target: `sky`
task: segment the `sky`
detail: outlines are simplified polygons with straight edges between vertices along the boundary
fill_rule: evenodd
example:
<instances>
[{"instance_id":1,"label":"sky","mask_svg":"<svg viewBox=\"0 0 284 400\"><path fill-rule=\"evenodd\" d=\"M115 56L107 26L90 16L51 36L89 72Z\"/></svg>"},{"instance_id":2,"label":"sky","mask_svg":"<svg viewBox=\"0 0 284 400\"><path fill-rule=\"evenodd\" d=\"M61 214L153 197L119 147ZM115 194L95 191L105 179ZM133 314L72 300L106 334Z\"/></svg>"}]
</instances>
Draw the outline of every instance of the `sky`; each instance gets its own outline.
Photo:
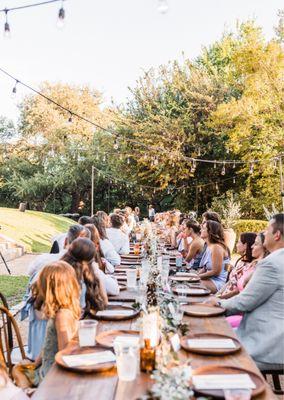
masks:
<instances>
[{"instance_id":1,"label":"sky","mask_svg":"<svg viewBox=\"0 0 284 400\"><path fill-rule=\"evenodd\" d=\"M42 81L59 82L74 84L87 84L102 92L105 104L109 104L112 100L117 104L123 103L130 95L128 87L132 87L145 70L164 64L173 59L194 58L199 54L202 46L207 46L220 38L224 30L234 29L237 21L244 21L253 17L262 28L267 40L274 35L274 27L277 23L277 10L283 7L283 0L167 0L169 7L167 14L160 14L157 8L158 0L65 0L64 5L66 12L66 22L63 29L58 29L56 23L60 2L8 13L8 17L11 30L11 38L5 40L1 32L4 26L4 14L0 15L0 66L18 79L37 89ZM17 104L28 91L18 86L16 98L12 98L13 81L0 73L0 114L17 121L18 115ZM0 0L0 8L16 6L38 2L38 0Z\"/></svg>"}]
</instances>

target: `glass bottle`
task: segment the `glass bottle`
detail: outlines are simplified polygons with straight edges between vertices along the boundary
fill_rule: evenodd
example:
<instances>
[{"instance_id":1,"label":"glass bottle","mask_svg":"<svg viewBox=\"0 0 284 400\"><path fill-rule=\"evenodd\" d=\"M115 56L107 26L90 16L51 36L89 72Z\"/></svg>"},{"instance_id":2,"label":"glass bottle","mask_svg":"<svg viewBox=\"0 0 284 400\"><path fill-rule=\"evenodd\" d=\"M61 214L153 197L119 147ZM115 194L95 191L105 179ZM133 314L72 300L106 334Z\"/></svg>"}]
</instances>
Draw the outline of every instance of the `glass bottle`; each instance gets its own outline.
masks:
<instances>
[{"instance_id":1,"label":"glass bottle","mask_svg":"<svg viewBox=\"0 0 284 400\"><path fill-rule=\"evenodd\" d=\"M140 367L141 371L148 373L152 372L155 368L155 357L156 353L155 348L152 348L150 344L150 339L145 339L144 342L144 347L140 349Z\"/></svg>"}]
</instances>

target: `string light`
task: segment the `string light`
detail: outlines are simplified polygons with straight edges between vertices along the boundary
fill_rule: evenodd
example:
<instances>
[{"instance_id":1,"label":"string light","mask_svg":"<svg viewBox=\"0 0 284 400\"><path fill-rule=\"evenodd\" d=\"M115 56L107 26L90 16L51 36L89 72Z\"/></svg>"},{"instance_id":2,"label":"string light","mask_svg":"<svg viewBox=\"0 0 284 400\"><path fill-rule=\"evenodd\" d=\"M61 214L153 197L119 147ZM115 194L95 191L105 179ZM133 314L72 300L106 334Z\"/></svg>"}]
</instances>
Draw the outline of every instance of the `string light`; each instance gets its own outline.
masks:
<instances>
[{"instance_id":1,"label":"string light","mask_svg":"<svg viewBox=\"0 0 284 400\"><path fill-rule=\"evenodd\" d=\"M225 162L223 162L223 167L222 168L221 175L223 175L223 177L226 173Z\"/></svg>"},{"instance_id":2,"label":"string light","mask_svg":"<svg viewBox=\"0 0 284 400\"><path fill-rule=\"evenodd\" d=\"M167 0L158 0L158 8L157 6L158 12L161 12L159 13L163 14L167 13L169 8Z\"/></svg>"},{"instance_id":3,"label":"string light","mask_svg":"<svg viewBox=\"0 0 284 400\"><path fill-rule=\"evenodd\" d=\"M60 30L61 29L64 27L65 23L65 9L63 7L63 0L61 6L61 7L58 12L57 26Z\"/></svg>"},{"instance_id":4,"label":"string light","mask_svg":"<svg viewBox=\"0 0 284 400\"><path fill-rule=\"evenodd\" d=\"M249 173L252 174L253 174L254 169L254 165L252 162L250 165Z\"/></svg>"},{"instance_id":5,"label":"string light","mask_svg":"<svg viewBox=\"0 0 284 400\"><path fill-rule=\"evenodd\" d=\"M201 194L202 190L202 186L199 187L199 191Z\"/></svg>"},{"instance_id":6,"label":"string light","mask_svg":"<svg viewBox=\"0 0 284 400\"><path fill-rule=\"evenodd\" d=\"M130 158L128 156L127 160L127 164L130 164Z\"/></svg>"},{"instance_id":7,"label":"string light","mask_svg":"<svg viewBox=\"0 0 284 400\"><path fill-rule=\"evenodd\" d=\"M234 170L236 167L236 162L234 160L233 165Z\"/></svg>"},{"instance_id":8,"label":"string light","mask_svg":"<svg viewBox=\"0 0 284 400\"><path fill-rule=\"evenodd\" d=\"M198 147L198 155L200 158L201 154L201 149L202 148Z\"/></svg>"},{"instance_id":9,"label":"string light","mask_svg":"<svg viewBox=\"0 0 284 400\"><path fill-rule=\"evenodd\" d=\"M214 165L214 169L216 169L217 165L215 160Z\"/></svg>"},{"instance_id":10,"label":"string light","mask_svg":"<svg viewBox=\"0 0 284 400\"><path fill-rule=\"evenodd\" d=\"M71 111L68 119L68 123L72 123L73 121L73 113L72 115Z\"/></svg>"},{"instance_id":11,"label":"string light","mask_svg":"<svg viewBox=\"0 0 284 400\"><path fill-rule=\"evenodd\" d=\"M119 146L118 138L116 136L115 141L113 147L115 150L118 150Z\"/></svg>"},{"instance_id":12,"label":"string light","mask_svg":"<svg viewBox=\"0 0 284 400\"><path fill-rule=\"evenodd\" d=\"M106 162L106 155L104 153L103 158L103 160L101 161Z\"/></svg>"},{"instance_id":13,"label":"string light","mask_svg":"<svg viewBox=\"0 0 284 400\"><path fill-rule=\"evenodd\" d=\"M235 176L233 179L233 182L235 185L236 181Z\"/></svg>"},{"instance_id":14,"label":"string light","mask_svg":"<svg viewBox=\"0 0 284 400\"><path fill-rule=\"evenodd\" d=\"M5 16L4 33L4 38L9 39L11 36L10 26L8 20L8 9L5 9Z\"/></svg>"}]
</instances>

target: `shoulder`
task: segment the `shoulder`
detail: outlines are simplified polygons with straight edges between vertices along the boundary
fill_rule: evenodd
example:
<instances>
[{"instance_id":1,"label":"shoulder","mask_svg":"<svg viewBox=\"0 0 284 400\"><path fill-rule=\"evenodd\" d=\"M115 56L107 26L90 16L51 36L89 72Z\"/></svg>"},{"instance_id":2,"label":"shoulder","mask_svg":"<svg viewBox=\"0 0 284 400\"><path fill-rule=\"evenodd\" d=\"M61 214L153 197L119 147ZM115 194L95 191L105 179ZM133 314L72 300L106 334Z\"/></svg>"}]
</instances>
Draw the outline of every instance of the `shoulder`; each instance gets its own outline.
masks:
<instances>
[{"instance_id":1,"label":"shoulder","mask_svg":"<svg viewBox=\"0 0 284 400\"><path fill-rule=\"evenodd\" d=\"M73 313L68 309L59 309L55 316L55 324L57 325L61 325L63 322L65 325L66 321L72 321L74 320Z\"/></svg>"}]
</instances>

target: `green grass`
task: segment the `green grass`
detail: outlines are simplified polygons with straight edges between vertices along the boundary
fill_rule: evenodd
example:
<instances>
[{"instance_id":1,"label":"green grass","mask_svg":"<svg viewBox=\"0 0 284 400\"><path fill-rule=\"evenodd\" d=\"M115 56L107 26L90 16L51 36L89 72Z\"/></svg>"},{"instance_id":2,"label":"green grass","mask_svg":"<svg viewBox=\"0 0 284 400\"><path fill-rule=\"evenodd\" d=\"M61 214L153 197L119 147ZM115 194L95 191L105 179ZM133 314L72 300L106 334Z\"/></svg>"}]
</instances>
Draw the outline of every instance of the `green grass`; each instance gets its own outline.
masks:
<instances>
[{"instance_id":1,"label":"green grass","mask_svg":"<svg viewBox=\"0 0 284 400\"><path fill-rule=\"evenodd\" d=\"M24 294L28 283L29 277L25 276L7 276L1 275L0 278L0 292L4 295L8 302L9 307L10 307L22 301L23 297Z\"/></svg>"},{"instance_id":2,"label":"green grass","mask_svg":"<svg viewBox=\"0 0 284 400\"><path fill-rule=\"evenodd\" d=\"M6 208L0 207L0 224L2 228L1 233L19 242L24 245L27 252L33 252L38 253L50 251L50 239L56 234L67 231L70 225L74 224L74 221L67 218L56 216L57 215L42 212L32 211L21 212L16 209Z\"/></svg>"}]
</instances>

